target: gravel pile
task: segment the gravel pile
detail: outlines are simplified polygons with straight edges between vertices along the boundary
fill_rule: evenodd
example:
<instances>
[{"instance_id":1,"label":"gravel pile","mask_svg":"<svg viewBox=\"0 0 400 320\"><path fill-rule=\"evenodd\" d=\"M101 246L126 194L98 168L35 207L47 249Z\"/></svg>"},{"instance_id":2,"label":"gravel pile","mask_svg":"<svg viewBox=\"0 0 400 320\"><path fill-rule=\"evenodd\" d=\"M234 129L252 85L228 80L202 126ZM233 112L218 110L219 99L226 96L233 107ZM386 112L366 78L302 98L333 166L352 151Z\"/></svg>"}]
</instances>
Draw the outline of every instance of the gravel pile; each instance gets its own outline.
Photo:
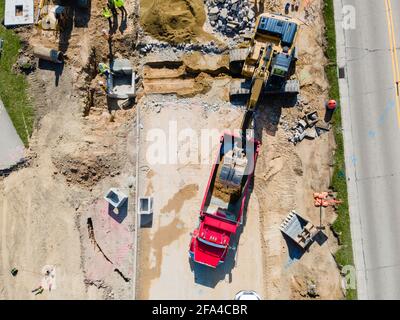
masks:
<instances>
[{"instance_id":1,"label":"gravel pile","mask_svg":"<svg viewBox=\"0 0 400 320\"><path fill-rule=\"evenodd\" d=\"M247 0L204 0L207 7L209 21L214 30L228 37L233 37L238 34L250 34L255 24L255 13L253 9L253 5Z\"/></svg>"}]
</instances>

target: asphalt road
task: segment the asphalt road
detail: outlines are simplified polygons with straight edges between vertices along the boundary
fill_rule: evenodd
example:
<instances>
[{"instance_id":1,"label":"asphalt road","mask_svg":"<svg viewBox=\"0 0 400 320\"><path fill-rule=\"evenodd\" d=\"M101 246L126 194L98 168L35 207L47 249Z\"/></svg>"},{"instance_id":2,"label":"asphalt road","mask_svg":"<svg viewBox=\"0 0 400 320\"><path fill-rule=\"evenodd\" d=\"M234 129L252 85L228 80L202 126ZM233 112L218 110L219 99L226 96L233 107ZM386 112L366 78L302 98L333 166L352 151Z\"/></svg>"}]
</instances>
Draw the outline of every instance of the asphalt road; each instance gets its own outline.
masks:
<instances>
[{"instance_id":1,"label":"asphalt road","mask_svg":"<svg viewBox=\"0 0 400 320\"><path fill-rule=\"evenodd\" d=\"M345 143L346 166L349 190L351 224L357 276L359 299L400 299L400 206L397 201L400 197L400 108L396 82L400 80L399 64L400 26L400 0L334 0L338 50L338 62L340 67L345 67L346 77L340 80L341 91L343 124ZM342 9L346 5L354 6L355 10L355 28L345 29L342 23L343 18Z\"/></svg>"},{"instance_id":2,"label":"asphalt road","mask_svg":"<svg viewBox=\"0 0 400 320\"><path fill-rule=\"evenodd\" d=\"M0 170L7 169L20 162L24 155L24 146L13 125L5 108L0 99Z\"/></svg>"}]
</instances>

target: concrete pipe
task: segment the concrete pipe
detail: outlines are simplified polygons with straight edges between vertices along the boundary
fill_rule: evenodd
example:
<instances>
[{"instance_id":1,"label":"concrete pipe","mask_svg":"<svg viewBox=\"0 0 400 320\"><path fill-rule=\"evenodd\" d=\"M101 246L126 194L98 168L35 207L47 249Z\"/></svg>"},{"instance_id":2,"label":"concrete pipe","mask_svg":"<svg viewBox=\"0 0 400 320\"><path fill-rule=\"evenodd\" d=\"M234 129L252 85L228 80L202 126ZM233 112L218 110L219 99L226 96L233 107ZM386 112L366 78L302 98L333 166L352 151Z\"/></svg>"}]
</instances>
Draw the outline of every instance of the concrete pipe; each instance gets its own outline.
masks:
<instances>
[{"instance_id":1,"label":"concrete pipe","mask_svg":"<svg viewBox=\"0 0 400 320\"><path fill-rule=\"evenodd\" d=\"M33 48L33 51L34 55L41 59L49 61L56 63L62 63L64 58L63 53L54 49L52 49L44 47L39 47L37 46Z\"/></svg>"}]
</instances>

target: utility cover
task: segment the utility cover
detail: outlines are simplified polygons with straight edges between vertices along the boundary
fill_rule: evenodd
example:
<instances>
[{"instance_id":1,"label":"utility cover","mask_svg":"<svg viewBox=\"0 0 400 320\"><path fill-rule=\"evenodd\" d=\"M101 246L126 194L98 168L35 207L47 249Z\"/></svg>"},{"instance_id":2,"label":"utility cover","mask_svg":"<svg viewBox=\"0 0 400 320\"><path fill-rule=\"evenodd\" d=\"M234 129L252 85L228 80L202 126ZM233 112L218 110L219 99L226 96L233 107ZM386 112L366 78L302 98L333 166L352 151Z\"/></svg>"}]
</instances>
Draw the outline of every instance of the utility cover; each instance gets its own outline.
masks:
<instances>
[{"instance_id":1,"label":"utility cover","mask_svg":"<svg viewBox=\"0 0 400 320\"><path fill-rule=\"evenodd\" d=\"M33 0L5 0L5 10L4 25L7 26L21 25L32 24L34 23L34 5Z\"/></svg>"}]
</instances>

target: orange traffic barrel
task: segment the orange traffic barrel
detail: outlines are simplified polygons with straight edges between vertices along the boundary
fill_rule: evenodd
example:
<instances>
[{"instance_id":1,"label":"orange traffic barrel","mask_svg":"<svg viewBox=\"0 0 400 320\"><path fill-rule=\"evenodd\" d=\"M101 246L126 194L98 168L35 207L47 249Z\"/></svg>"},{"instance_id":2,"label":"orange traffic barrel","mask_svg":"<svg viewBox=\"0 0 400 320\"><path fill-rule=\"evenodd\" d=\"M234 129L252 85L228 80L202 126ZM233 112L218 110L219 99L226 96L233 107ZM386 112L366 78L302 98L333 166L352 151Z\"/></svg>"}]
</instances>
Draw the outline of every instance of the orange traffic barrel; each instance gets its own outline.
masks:
<instances>
[{"instance_id":1,"label":"orange traffic barrel","mask_svg":"<svg viewBox=\"0 0 400 320\"><path fill-rule=\"evenodd\" d=\"M337 106L337 102L334 100L329 100L327 104L327 108L331 110L335 110Z\"/></svg>"}]
</instances>

